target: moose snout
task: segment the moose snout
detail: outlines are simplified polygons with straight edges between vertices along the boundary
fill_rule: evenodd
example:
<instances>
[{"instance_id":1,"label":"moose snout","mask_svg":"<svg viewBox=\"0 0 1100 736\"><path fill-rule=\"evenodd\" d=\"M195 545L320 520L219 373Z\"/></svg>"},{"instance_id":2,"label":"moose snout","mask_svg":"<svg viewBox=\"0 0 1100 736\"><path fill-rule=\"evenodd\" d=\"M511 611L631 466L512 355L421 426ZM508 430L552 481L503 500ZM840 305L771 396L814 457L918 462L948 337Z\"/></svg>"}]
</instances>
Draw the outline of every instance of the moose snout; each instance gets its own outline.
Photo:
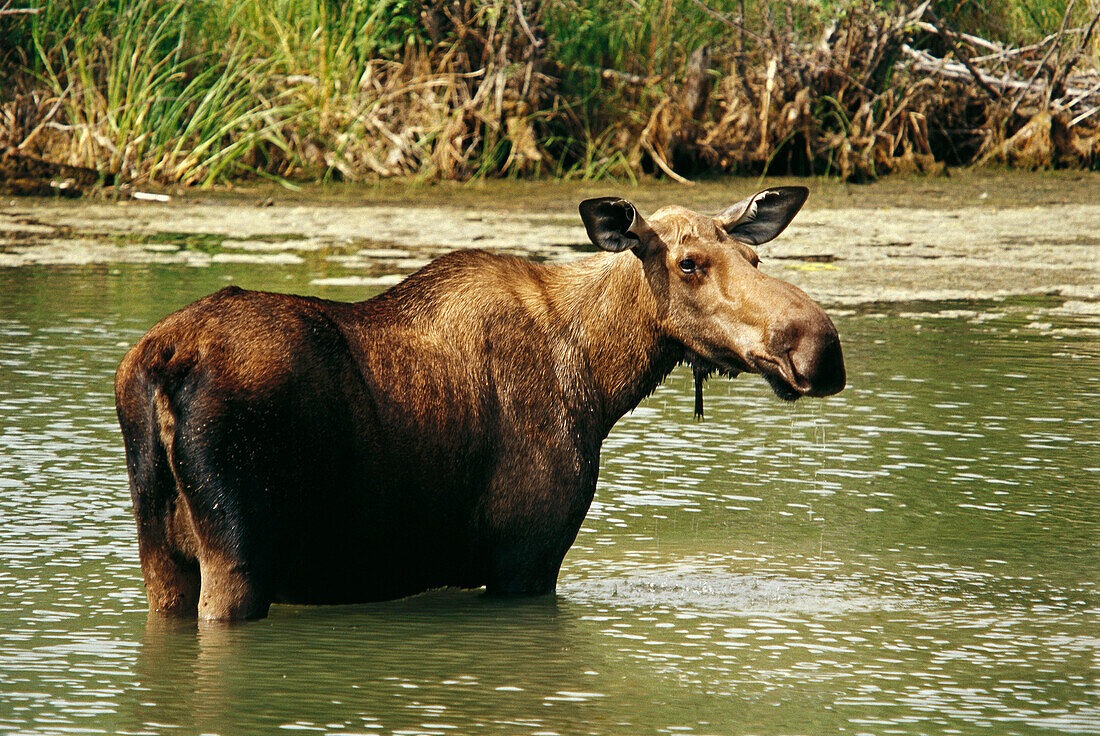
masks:
<instances>
[{"instance_id":1,"label":"moose snout","mask_svg":"<svg viewBox=\"0 0 1100 736\"><path fill-rule=\"evenodd\" d=\"M799 341L799 345L789 354L796 373L807 381L810 387L807 395L818 397L833 395L841 391L846 385L846 374L839 337L834 329L828 332L821 332L805 336Z\"/></svg>"},{"instance_id":2,"label":"moose snout","mask_svg":"<svg viewBox=\"0 0 1100 736\"><path fill-rule=\"evenodd\" d=\"M773 355L788 361L793 387L803 395L821 397L832 395L841 391L846 383L846 374L839 335L831 321L820 309L789 324L784 328L774 333L769 348Z\"/></svg>"}]
</instances>

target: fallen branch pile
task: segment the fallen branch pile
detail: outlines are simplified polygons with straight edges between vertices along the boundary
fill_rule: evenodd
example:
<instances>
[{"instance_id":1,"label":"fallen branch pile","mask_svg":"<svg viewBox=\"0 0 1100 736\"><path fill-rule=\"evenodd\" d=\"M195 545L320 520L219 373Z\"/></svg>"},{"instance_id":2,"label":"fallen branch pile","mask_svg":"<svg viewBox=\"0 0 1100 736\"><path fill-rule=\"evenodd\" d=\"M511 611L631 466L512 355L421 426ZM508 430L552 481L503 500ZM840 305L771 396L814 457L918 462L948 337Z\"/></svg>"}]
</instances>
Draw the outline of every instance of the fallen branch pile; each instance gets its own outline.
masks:
<instances>
[{"instance_id":1,"label":"fallen branch pile","mask_svg":"<svg viewBox=\"0 0 1100 736\"><path fill-rule=\"evenodd\" d=\"M1063 28L1035 44L1014 48L948 29L923 3L909 12L889 16L869 5L855 7L826 30L814 48L802 47L774 28L756 36L756 65L750 65L739 51L730 55L727 74L715 87L716 115L702 118L672 101L659 105L639 135L639 149L651 152L658 169L674 168L682 174L710 169L836 174L856 182L892 172L938 172L945 166L996 162L1025 167L1096 167L1100 160L1100 73L1080 67L1100 16L1100 11L1085 28ZM728 19L732 29L740 28L739 19Z\"/></svg>"}]
</instances>

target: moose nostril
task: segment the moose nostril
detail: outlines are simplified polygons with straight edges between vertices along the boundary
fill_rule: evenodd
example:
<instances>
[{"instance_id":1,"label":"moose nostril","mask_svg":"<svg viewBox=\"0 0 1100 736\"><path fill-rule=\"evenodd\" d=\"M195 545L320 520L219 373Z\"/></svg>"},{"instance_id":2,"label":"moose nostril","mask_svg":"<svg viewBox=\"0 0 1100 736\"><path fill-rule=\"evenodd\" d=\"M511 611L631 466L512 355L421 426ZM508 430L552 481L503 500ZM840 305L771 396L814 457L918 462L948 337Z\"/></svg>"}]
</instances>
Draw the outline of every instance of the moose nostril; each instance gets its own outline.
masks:
<instances>
[{"instance_id":1,"label":"moose nostril","mask_svg":"<svg viewBox=\"0 0 1100 736\"><path fill-rule=\"evenodd\" d=\"M813 374L810 378L812 385L811 392L817 396L825 396L834 394L843 389L846 383L846 373L843 358L841 344L838 338L833 335L817 352Z\"/></svg>"},{"instance_id":2,"label":"moose nostril","mask_svg":"<svg viewBox=\"0 0 1100 736\"><path fill-rule=\"evenodd\" d=\"M808 384L808 394L814 396L826 396L839 392L846 384L846 375L840 341L834 330L819 330L803 332L796 341L794 347L787 353L797 376Z\"/></svg>"}]
</instances>

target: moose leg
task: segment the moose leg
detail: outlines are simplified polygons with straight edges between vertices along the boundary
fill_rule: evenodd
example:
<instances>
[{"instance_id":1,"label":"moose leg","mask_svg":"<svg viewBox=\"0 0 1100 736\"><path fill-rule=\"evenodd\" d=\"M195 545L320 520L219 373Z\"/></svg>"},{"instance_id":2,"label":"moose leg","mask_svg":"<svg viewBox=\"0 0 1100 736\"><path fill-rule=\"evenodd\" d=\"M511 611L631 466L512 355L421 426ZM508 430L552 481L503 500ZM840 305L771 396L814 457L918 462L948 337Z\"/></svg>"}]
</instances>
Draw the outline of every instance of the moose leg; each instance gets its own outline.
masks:
<instances>
[{"instance_id":1,"label":"moose leg","mask_svg":"<svg viewBox=\"0 0 1100 736\"><path fill-rule=\"evenodd\" d=\"M562 469L564 463L547 462L542 458L528 456L524 465L511 474L516 482L504 482L504 478L494 479L494 493L487 508L485 527L489 529L486 590L491 595L544 595L553 593L564 556L575 539L590 504L595 488L595 476L577 478Z\"/></svg>"},{"instance_id":2,"label":"moose leg","mask_svg":"<svg viewBox=\"0 0 1100 736\"><path fill-rule=\"evenodd\" d=\"M545 544L541 545L532 544L530 540L523 542L517 540L514 544L499 546L493 551L489 565L489 576L486 586L486 592L493 596L523 596L546 595L554 593L558 574L564 554L548 548Z\"/></svg>"},{"instance_id":3,"label":"moose leg","mask_svg":"<svg viewBox=\"0 0 1100 736\"><path fill-rule=\"evenodd\" d=\"M200 585L199 567L194 558L175 548L171 540L173 519L172 509L148 508L155 505L152 500L134 492L134 509L138 521L139 539L139 555L150 611L171 616L196 616Z\"/></svg>"},{"instance_id":4,"label":"moose leg","mask_svg":"<svg viewBox=\"0 0 1100 736\"><path fill-rule=\"evenodd\" d=\"M226 450L226 445L220 442L218 432L177 439L172 456L181 493L186 500L190 530L195 541L200 580L197 610L200 620L236 620L266 617L273 596L272 585L270 525L267 520L267 504L259 473L246 462L242 468L231 469L219 458L241 456Z\"/></svg>"},{"instance_id":5,"label":"moose leg","mask_svg":"<svg viewBox=\"0 0 1100 736\"><path fill-rule=\"evenodd\" d=\"M136 402L125 403L120 401L119 416L124 438L131 496L138 535L138 550L150 611L162 615L195 616L199 597L199 569L192 550L181 549L177 543L180 537L176 532L178 490L163 446L159 441L153 417L147 406Z\"/></svg>"},{"instance_id":6,"label":"moose leg","mask_svg":"<svg viewBox=\"0 0 1100 736\"><path fill-rule=\"evenodd\" d=\"M266 616L271 602L263 581L263 575L257 573L255 566L225 554L212 553L205 555L200 561L201 588L198 606L199 619L221 621L262 618Z\"/></svg>"},{"instance_id":7,"label":"moose leg","mask_svg":"<svg viewBox=\"0 0 1100 736\"><path fill-rule=\"evenodd\" d=\"M200 587L200 576L199 567L194 558L188 558L172 548L168 542L164 526L154 529L142 529L139 520L139 554L150 611L171 616L196 616Z\"/></svg>"}]
</instances>

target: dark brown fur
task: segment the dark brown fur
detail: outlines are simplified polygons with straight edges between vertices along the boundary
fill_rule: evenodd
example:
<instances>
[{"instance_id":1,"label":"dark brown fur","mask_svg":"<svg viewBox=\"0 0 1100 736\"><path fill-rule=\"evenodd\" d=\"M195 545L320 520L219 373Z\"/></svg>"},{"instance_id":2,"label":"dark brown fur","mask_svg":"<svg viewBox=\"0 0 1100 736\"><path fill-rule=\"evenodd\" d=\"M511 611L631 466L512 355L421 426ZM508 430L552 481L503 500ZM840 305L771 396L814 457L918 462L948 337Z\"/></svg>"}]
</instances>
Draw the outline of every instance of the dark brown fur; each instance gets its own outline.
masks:
<instances>
[{"instance_id":1,"label":"dark brown fur","mask_svg":"<svg viewBox=\"0 0 1100 736\"><path fill-rule=\"evenodd\" d=\"M573 264L547 266L471 250L444 256L375 299L354 304L227 288L189 305L158 323L125 355L116 375L116 392L150 609L219 620L264 616L271 602L340 603L394 598L442 586L485 587L496 594L549 593L594 495L601 443L618 418L638 404L689 352L668 325L685 319L670 302L668 273L639 253L601 254ZM727 370L750 370L694 348L691 355ZM666 219L654 221L655 237L676 238Z\"/></svg>"}]
</instances>

